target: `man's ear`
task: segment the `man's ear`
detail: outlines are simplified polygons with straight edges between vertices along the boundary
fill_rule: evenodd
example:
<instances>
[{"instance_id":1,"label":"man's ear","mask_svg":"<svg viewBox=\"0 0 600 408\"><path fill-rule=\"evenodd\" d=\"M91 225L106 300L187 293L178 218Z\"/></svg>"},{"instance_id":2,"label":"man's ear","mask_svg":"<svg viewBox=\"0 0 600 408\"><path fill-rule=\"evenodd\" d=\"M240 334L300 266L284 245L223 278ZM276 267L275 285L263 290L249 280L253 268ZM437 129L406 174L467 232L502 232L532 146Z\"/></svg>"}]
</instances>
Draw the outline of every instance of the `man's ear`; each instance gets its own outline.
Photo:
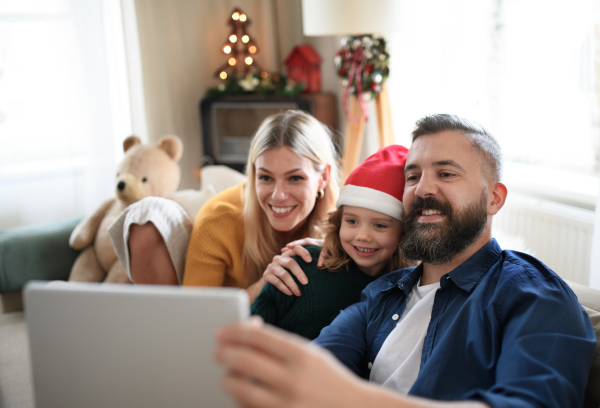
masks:
<instances>
[{"instance_id":1,"label":"man's ear","mask_svg":"<svg viewBox=\"0 0 600 408\"><path fill-rule=\"evenodd\" d=\"M507 188L503 183L499 182L494 182L491 187L491 193L489 197L491 200L488 204L488 215L493 215L497 214L500 209L502 208L505 203L507 195Z\"/></svg>"},{"instance_id":2,"label":"man's ear","mask_svg":"<svg viewBox=\"0 0 600 408\"><path fill-rule=\"evenodd\" d=\"M319 186L319 190L324 190L327 185L329 181L331 174L331 165L327 164L323 170L321 174L321 176Z\"/></svg>"}]
</instances>

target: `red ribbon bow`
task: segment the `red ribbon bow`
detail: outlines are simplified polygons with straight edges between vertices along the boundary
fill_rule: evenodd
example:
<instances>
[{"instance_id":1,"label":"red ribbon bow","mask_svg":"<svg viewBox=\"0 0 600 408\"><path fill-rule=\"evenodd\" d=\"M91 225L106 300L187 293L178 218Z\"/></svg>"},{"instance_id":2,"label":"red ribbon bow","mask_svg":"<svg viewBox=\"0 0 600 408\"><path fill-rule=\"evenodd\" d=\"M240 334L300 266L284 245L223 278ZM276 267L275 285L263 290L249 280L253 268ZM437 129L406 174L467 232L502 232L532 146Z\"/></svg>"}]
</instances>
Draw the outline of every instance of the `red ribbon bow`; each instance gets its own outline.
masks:
<instances>
[{"instance_id":1,"label":"red ribbon bow","mask_svg":"<svg viewBox=\"0 0 600 408\"><path fill-rule=\"evenodd\" d=\"M360 45L354 52L353 58L348 75L348 80L344 92L344 96L343 105L346 116L348 117L350 121L354 122L358 121L358 119L350 115L348 103L349 94L354 75L355 78L357 98L360 104L366 121L368 118L368 112L367 105L363 98L361 81L362 77L362 72L364 60L364 48Z\"/></svg>"}]
</instances>

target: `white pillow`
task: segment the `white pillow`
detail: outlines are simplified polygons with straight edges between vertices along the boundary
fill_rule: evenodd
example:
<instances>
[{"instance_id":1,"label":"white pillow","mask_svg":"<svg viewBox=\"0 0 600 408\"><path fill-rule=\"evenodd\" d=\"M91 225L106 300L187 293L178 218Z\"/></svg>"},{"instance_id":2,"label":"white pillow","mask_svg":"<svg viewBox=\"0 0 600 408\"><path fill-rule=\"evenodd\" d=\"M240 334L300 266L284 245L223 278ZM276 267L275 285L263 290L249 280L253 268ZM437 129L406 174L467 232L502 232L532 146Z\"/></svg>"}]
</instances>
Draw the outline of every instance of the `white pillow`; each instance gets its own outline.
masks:
<instances>
[{"instance_id":1,"label":"white pillow","mask_svg":"<svg viewBox=\"0 0 600 408\"><path fill-rule=\"evenodd\" d=\"M241 173L226 166L220 165L202 167L201 174L201 185L200 190L191 189L181 190L174 193L172 199L184 208L184 209L193 221L201 207L214 196L220 192L230 187L240 184L246 180L246 176Z\"/></svg>"}]
</instances>

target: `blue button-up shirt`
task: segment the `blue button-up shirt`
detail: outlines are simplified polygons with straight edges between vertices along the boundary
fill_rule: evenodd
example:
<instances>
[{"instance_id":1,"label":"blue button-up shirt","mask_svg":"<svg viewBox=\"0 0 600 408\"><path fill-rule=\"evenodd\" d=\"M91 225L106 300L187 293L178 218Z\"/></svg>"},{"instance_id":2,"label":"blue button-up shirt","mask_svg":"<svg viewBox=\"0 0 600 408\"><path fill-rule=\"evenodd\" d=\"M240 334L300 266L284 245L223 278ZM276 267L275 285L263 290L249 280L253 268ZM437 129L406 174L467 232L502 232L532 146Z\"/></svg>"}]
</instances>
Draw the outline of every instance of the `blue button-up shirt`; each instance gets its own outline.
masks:
<instances>
[{"instance_id":1,"label":"blue button-up shirt","mask_svg":"<svg viewBox=\"0 0 600 408\"><path fill-rule=\"evenodd\" d=\"M436 293L430 322L424 343L419 374L408 394L441 400L481 400L495 407L581 407L596 340L589 318L566 283L542 263L529 255L512 251L502 251L496 240L492 240L459 267L440 278L441 287ZM404 312L408 295L422 273L422 265L386 274L366 287L359 302L342 311L332 324L324 329L315 342L328 349L356 374L368 379L371 367L383 343L398 322L391 317Z\"/></svg>"}]
</instances>

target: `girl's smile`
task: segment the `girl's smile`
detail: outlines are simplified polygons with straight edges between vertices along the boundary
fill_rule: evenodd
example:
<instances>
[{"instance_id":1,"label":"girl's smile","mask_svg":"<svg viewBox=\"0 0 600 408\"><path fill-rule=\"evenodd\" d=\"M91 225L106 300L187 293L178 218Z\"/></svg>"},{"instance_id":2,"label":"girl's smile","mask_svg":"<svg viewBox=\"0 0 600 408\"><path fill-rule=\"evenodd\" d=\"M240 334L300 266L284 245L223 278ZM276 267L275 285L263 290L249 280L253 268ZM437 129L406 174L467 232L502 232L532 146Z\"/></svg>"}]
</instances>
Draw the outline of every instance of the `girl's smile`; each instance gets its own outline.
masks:
<instances>
[{"instance_id":1,"label":"girl's smile","mask_svg":"<svg viewBox=\"0 0 600 408\"><path fill-rule=\"evenodd\" d=\"M378 248L367 248L354 246L354 248L357 252L357 255L363 257L370 257L375 255L379 250Z\"/></svg>"},{"instance_id":2,"label":"girl's smile","mask_svg":"<svg viewBox=\"0 0 600 408\"><path fill-rule=\"evenodd\" d=\"M340 239L343 249L353 260L361 271L371 276L378 276L398 250L402 229L400 221L394 218L379 212L361 207L357 207L344 205L340 230Z\"/></svg>"}]
</instances>

